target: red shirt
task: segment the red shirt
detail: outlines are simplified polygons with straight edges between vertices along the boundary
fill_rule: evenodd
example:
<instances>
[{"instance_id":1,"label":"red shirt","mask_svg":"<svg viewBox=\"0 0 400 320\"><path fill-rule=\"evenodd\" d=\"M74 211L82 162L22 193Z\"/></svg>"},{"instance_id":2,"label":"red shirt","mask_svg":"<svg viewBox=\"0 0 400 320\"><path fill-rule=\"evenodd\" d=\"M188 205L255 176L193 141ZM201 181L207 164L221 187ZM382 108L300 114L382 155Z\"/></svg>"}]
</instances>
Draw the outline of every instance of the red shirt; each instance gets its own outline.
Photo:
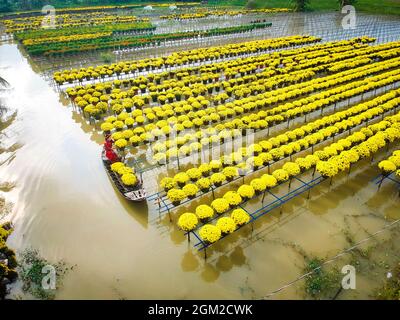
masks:
<instances>
[{"instance_id":1,"label":"red shirt","mask_svg":"<svg viewBox=\"0 0 400 320\"><path fill-rule=\"evenodd\" d=\"M112 141L108 140L106 140L104 144L105 150L111 150L112 148Z\"/></svg>"},{"instance_id":2,"label":"red shirt","mask_svg":"<svg viewBox=\"0 0 400 320\"><path fill-rule=\"evenodd\" d=\"M106 151L106 156L108 160L112 163L119 161L119 158L117 154L111 149L107 150Z\"/></svg>"}]
</instances>

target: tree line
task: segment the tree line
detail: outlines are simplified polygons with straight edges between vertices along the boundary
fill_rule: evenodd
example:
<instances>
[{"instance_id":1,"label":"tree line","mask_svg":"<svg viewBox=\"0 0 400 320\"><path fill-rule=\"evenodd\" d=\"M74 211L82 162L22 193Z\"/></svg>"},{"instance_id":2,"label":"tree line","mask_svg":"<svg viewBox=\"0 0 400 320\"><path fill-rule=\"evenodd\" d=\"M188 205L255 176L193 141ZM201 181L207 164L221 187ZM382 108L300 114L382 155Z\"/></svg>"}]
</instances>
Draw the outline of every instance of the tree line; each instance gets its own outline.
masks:
<instances>
[{"instance_id":1,"label":"tree line","mask_svg":"<svg viewBox=\"0 0 400 320\"><path fill-rule=\"evenodd\" d=\"M52 5L57 8L66 7L91 6L112 5L122 5L139 3L150 3L165 2L165 0L0 0L0 12L26 11L31 10L40 10L43 6L48 5ZM174 0L174 2L190 2L197 1L199 0Z\"/></svg>"},{"instance_id":2,"label":"tree line","mask_svg":"<svg viewBox=\"0 0 400 320\"><path fill-rule=\"evenodd\" d=\"M295 9L296 11L300 11L303 12L308 10L309 8L310 0L292 0L293 4L294 2ZM343 7L347 5L353 5L355 4L357 0L337 0L335 1L339 2L340 6Z\"/></svg>"}]
</instances>

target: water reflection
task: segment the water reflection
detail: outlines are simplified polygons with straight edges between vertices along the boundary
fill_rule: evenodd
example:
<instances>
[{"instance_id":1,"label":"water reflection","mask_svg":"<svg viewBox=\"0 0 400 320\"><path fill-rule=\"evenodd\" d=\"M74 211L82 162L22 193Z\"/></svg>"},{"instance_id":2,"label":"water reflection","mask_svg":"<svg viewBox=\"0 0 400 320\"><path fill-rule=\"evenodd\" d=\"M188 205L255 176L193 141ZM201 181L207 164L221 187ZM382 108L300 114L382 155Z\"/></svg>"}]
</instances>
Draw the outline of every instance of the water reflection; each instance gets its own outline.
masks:
<instances>
[{"instance_id":1,"label":"water reflection","mask_svg":"<svg viewBox=\"0 0 400 320\"><path fill-rule=\"evenodd\" d=\"M214 282L219 278L220 274L219 270L213 265L206 263L208 264L205 264L201 273L201 278L206 282L211 283L209 282Z\"/></svg>"},{"instance_id":2,"label":"water reflection","mask_svg":"<svg viewBox=\"0 0 400 320\"><path fill-rule=\"evenodd\" d=\"M195 256L191 250L191 248L189 248L189 249L183 256L181 264L182 270L186 272L193 272L197 270L199 266L199 261L197 256Z\"/></svg>"}]
</instances>

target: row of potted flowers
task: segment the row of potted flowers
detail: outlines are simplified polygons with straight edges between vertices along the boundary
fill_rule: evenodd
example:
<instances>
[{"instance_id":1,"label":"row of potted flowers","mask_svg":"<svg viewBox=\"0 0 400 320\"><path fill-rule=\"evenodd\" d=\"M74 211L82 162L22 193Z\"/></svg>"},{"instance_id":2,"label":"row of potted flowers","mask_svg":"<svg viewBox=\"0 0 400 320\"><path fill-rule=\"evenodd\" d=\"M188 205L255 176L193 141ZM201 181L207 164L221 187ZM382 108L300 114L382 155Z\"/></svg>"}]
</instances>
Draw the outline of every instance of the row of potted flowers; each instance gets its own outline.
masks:
<instances>
[{"instance_id":1,"label":"row of potted flowers","mask_svg":"<svg viewBox=\"0 0 400 320\"><path fill-rule=\"evenodd\" d=\"M343 86L332 89L328 91L305 98L296 101L299 106L290 103L290 108L286 105L280 106L245 117L216 125L213 129L219 133L207 137L207 141L203 140L200 144L208 147L225 139L230 139L234 136L240 135L241 132L246 133L246 129L251 129L255 131L263 130L274 125L300 116L304 116L317 110L321 110L326 107L338 102L343 101L381 87L398 82L400 79L400 73L397 69L386 73L375 76L365 80L351 82ZM187 143L191 144L193 140L190 140L185 144L180 145L175 144L174 141L169 140L161 142L157 147L159 152L154 155L155 161L165 161L175 157L181 153L180 148L187 156L200 150L196 147L194 151L186 145ZM149 135L145 131L143 138ZM152 135L151 140L156 139ZM374 82L369 82L372 78ZM311 103L310 98L313 100Z\"/></svg>"},{"instance_id":2,"label":"row of potted flowers","mask_svg":"<svg viewBox=\"0 0 400 320\"><path fill-rule=\"evenodd\" d=\"M252 14L278 13L287 12L293 11L288 8L272 8L270 9L253 9L231 10L215 10L203 12L196 13L192 13L172 14L168 15L160 16L160 19L169 20L188 20L199 19L212 16L232 16Z\"/></svg>"},{"instance_id":3,"label":"row of potted flowers","mask_svg":"<svg viewBox=\"0 0 400 320\"><path fill-rule=\"evenodd\" d=\"M270 164L283 158L290 157L302 150L306 149L324 141L346 130L350 130L363 122L368 121L376 117L397 107L400 103L400 90L397 89L377 97L367 102L358 104L350 108L319 119L295 129L291 130L272 138L258 142L247 147L223 156L218 160L203 163L199 166L178 173L171 177L166 177L161 180L160 185L167 193L170 189L183 188L189 184L196 184L197 190L208 192L211 186L217 187L226 182L232 181L240 176L240 171L245 172L250 172L261 169ZM187 193L187 197L196 195L197 193ZM319 152L320 158L326 156ZM301 160L298 164L302 167Z\"/></svg>"},{"instance_id":4,"label":"row of potted flowers","mask_svg":"<svg viewBox=\"0 0 400 320\"><path fill-rule=\"evenodd\" d=\"M15 35L16 39L22 42L31 39L36 40L70 36L76 36L97 33L106 33L118 34L122 32L133 32L154 31L155 27L148 20L142 19L129 23L117 23L100 25L88 26L72 27L60 29L43 29L19 33Z\"/></svg>"},{"instance_id":5,"label":"row of potted flowers","mask_svg":"<svg viewBox=\"0 0 400 320\"><path fill-rule=\"evenodd\" d=\"M205 111L201 112L191 113L192 117L191 118L182 115L178 116L178 120L181 119L180 123L187 123L191 127L196 126L200 126L207 121L211 122L215 120L217 121L221 120L221 117L229 117L237 114L237 112L243 113L244 111L249 112L254 111L257 106L253 103L248 103L240 107L240 100L237 100L232 103L227 104L224 106L220 106L216 109L211 108L207 108L210 112L209 114ZM350 81L359 77L361 74L365 76L371 73L371 71L378 72L382 69L375 69L368 66L369 70L365 70L365 68L357 69L355 71L359 70L363 71L363 73L356 73L355 77L350 77L348 72L341 73L335 77L339 78L340 82L336 81L332 83L331 78L334 79L333 75L332 77L316 79L316 81L308 83L308 82L301 83L290 87L284 88L268 93L268 95L278 95L281 101L283 96L287 99L291 99L294 97L292 95L288 95L285 93L289 91L300 94L303 93L296 88L303 87L304 92L310 93L310 88L315 87L313 88L322 89L327 87L323 84L321 88L321 82L324 80L331 81L330 85L333 86L342 81ZM145 113L139 110L135 110L135 116L139 117L137 123L142 124L146 121L151 120L149 122L156 121L158 116L165 117L177 115L170 109L173 107L177 107L177 111L179 108L179 104L175 105L168 105L169 109L164 111L171 111L166 113L156 108L160 107L149 108L145 108ZM277 114L284 112L288 112L287 104L273 109L269 114L275 114L274 118L276 119ZM89 103L81 97L78 97L74 99L80 107L85 108ZM208 102L201 98L201 103L197 100L193 100L193 106L197 108L198 107L202 107L204 101L204 106L208 106ZM269 106L273 103L279 102L274 100L264 98L266 97L263 95L264 99L257 102L259 107L263 107L264 102L270 101ZM113 111L123 111L123 104L113 104ZM182 103L181 111L185 112L185 110L190 113L193 108L190 108L188 104L185 105ZM207 120L203 117L216 111L217 111L216 119L211 118ZM88 93L89 102L98 103L99 99L103 101L101 95L100 98L92 98ZM127 102L125 98L124 103L128 103L127 107L130 108L132 107L132 101ZM108 124L107 124L104 130L108 131L113 128ZM156 122L161 126L165 126L167 123L164 124L165 121L159 121L160 123ZM392 66L392 62L393 63L397 62L394 60L384 65L388 66ZM202 116L201 121L202 123L196 121L196 117ZM125 120L129 116L122 112L121 116L121 118L123 114ZM310 102L309 98L303 101L305 104ZM383 62L376 64L377 68L383 64ZM268 114L261 115L264 117L268 116ZM104 106L104 112L108 109ZM336 90L334 93L335 94L339 93ZM234 112L228 110L232 108ZM294 115L289 113L289 117ZM270 116L269 121L273 120ZM357 83L358 86L363 83ZM82 94L87 92L83 90ZM122 127L118 127L117 129L122 129ZM154 129L153 125L150 130ZM105 96L105 100L109 99ZM156 110L155 114L152 110ZM186 128L182 125L183 129ZM189 107L186 110L185 107ZM115 109L118 107L120 109ZM257 121L261 119L256 119ZM99 95L102 93L98 93ZM89 100L93 99L93 101ZM228 106L229 108L225 108ZM174 123L176 124L176 120Z\"/></svg>"},{"instance_id":6,"label":"row of potted flowers","mask_svg":"<svg viewBox=\"0 0 400 320\"><path fill-rule=\"evenodd\" d=\"M155 144L153 150L158 153L153 158L161 163L175 158L179 155L189 156L192 153L200 151L204 147L208 148L227 139L241 135L244 128L255 128L251 121L243 122L236 118L234 121L236 129L226 129L224 124L217 125L215 128L212 127L194 134L187 133L186 135ZM159 129L156 125L141 127L137 127L133 129L123 130L125 124L123 118L111 117L112 127L122 130L113 133L114 139L128 139L133 146L154 141L156 138L161 139L167 135L173 134L173 131L166 121ZM374 80L385 79L371 84L364 81L354 83L358 89L351 89L347 87L347 91L342 91L335 88L335 94L331 96L331 100L327 100L323 97L324 102L321 104L313 104L311 108L308 106L302 115L312 112L327 105L353 97L372 90L398 81L399 77L390 73L386 73L371 79ZM283 117L279 115L269 117L269 122L264 120L254 120L258 125L259 130L265 128L274 123L278 123L284 121ZM112 129L105 126L111 124L107 122L101 126L103 130ZM124 113L126 123L130 119L132 126L134 121ZM175 128L183 131L186 128ZM258 112L259 115L265 116L265 114Z\"/></svg>"},{"instance_id":7,"label":"row of potted flowers","mask_svg":"<svg viewBox=\"0 0 400 320\"><path fill-rule=\"evenodd\" d=\"M34 44L26 47L30 54L40 54L51 55L62 53L72 53L95 50L101 50L113 48L128 48L145 46L151 44L155 44L159 45L163 42L185 39L189 39L200 36L205 37L209 37L219 35L224 35L236 33L246 32L271 26L271 24L265 24L252 24L232 27L212 29L203 31L191 31L163 34L153 34L134 36L117 36L111 35L95 38L77 39L73 41L70 40L66 42L61 41L41 44Z\"/></svg>"},{"instance_id":8,"label":"row of potted flowers","mask_svg":"<svg viewBox=\"0 0 400 320\"><path fill-rule=\"evenodd\" d=\"M212 201L211 204L202 204L202 213L207 209L211 217L215 214L222 215L236 208L254 197L266 190L278 184L289 180L293 177L302 173L313 167L325 178L331 178L342 171L349 170L351 165L375 153L389 143L400 138L400 113L394 116L388 117L376 124L364 128L363 133L358 131L345 138L341 139L332 147L335 151L328 159L322 160L315 154L306 156L304 160L308 158L309 164L309 168L304 170L295 162L286 162L281 169L275 170L271 175L265 174L258 178L253 179L250 184L243 184L236 190L226 192L222 198L218 198ZM199 228L199 234L203 241L209 244L218 241L221 237L221 235L207 223ZM183 230L188 231L195 230L198 226L194 224L192 218L192 223L188 224L178 220L178 224ZM230 228L231 232L235 231L236 228ZM213 236L207 236L211 232ZM233 205L229 204L231 199ZM200 207L199 205L195 211Z\"/></svg>"},{"instance_id":9,"label":"row of potted flowers","mask_svg":"<svg viewBox=\"0 0 400 320\"><path fill-rule=\"evenodd\" d=\"M268 50L293 46L303 44L309 44L319 42L320 38L309 36L291 36L287 37L253 41L235 44L229 44L217 47L203 48L186 51L177 52L170 55L158 58L150 58L142 60L132 61L128 61L112 64L106 67L113 72L111 75L117 75L117 72L132 72L139 69L140 65L143 69L149 70L162 67L170 67L175 65L176 61L182 61L190 63L205 61L212 55L215 57L235 57L252 53L260 53ZM92 72L91 79L95 79L100 78L100 75L94 75L93 72L97 68L89 67L78 70L66 70L54 73L54 80L58 83L67 83L70 78L76 79L76 75L81 72ZM64 82L60 81L64 78Z\"/></svg>"},{"instance_id":10,"label":"row of potted flowers","mask_svg":"<svg viewBox=\"0 0 400 320\"><path fill-rule=\"evenodd\" d=\"M118 101L114 101L128 96L133 91L133 95L137 94L138 88L133 87L127 92L122 92L118 89L111 89L108 83L103 85L96 85L95 88L104 91L112 93L110 97L112 99L111 104L115 103L118 104ZM297 78L288 76L290 78L281 78L277 81L273 81L271 77L268 83L268 88L280 86L292 82L297 82L313 75L312 70L309 70L309 72L296 74ZM84 90L82 86L77 86L79 87L67 89L69 96L77 102L80 102L82 108L89 104L88 98L85 100L82 96L88 95L89 99L91 98L89 93ZM151 93L151 99L146 96L140 97L135 97L135 100L142 103L140 105L136 105L136 107L143 107L146 98L148 102L158 100L162 104L168 101L166 99L172 99L171 102L175 99L179 100L183 97L177 98L178 92L174 95L170 94L165 95L161 94L157 96ZM224 82L224 85L229 94L224 93L220 93L214 98L221 103L227 98L226 96L232 95L235 87L230 86L231 83ZM260 91L262 92L266 90L266 86L260 85L254 85L254 89L249 94L254 94ZM210 85L202 85L201 91L199 86L198 93L194 92L197 88L192 91L195 95L203 93L205 89L210 90ZM245 94L243 90L235 90L235 96L241 97ZM92 93L97 91L93 90L94 85L91 85L92 89L89 89ZM187 91L181 93L187 98ZM144 86L141 85L140 89L145 90ZM98 96L105 92L97 92ZM212 96L211 100L214 104L215 102ZM118 85L122 82L119 80L114 80L119 82ZM86 101L79 101L77 100L84 100ZM160 98L166 98L163 100Z\"/></svg>"},{"instance_id":11,"label":"row of potted flowers","mask_svg":"<svg viewBox=\"0 0 400 320\"><path fill-rule=\"evenodd\" d=\"M161 180L161 185L167 192L167 196L171 201L170 194L176 202L179 195L189 199L198 195L199 191L208 192L212 186L218 187L225 183L235 180L241 176L254 172L282 159L290 158L302 150L315 146L343 132L359 125L396 108L400 104L399 89L374 99L364 104L360 104L345 111L339 112L333 116L325 117L303 127L247 147L228 155L222 156L220 160L213 160L208 163L203 163L197 168L192 168L184 172L177 173L173 178L167 177ZM314 153L320 160L324 160L337 153L337 147L335 143ZM313 162L306 158L297 158L295 164L303 170L308 169ZM362 112L357 115L352 115L356 112ZM298 135L303 138L296 140ZM362 136L365 130L360 130ZM356 135L353 140L360 137ZM346 139L341 143L345 145ZM388 101L381 105L384 101Z\"/></svg>"},{"instance_id":12,"label":"row of potted flowers","mask_svg":"<svg viewBox=\"0 0 400 320\"><path fill-rule=\"evenodd\" d=\"M125 16L121 15L113 15L101 13L84 14L72 14L57 15L54 19L55 26L57 29L62 28L69 28L85 26L98 26L110 24L129 23L140 21L137 17L128 15ZM37 17L21 18L17 19L3 20L7 33L17 33L17 34L29 31L37 31L42 29L43 16L39 16Z\"/></svg>"},{"instance_id":13,"label":"row of potted flowers","mask_svg":"<svg viewBox=\"0 0 400 320\"><path fill-rule=\"evenodd\" d=\"M395 150L391 155L391 156L384 160L380 162L379 162L378 166L381 171L382 171L383 175L388 175L394 172L399 178L400 176L400 150Z\"/></svg>"},{"instance_id":14,"label":"row of potted flowers","mask_svg":"<svg viewBox=\"0 0 400 320\"><path fill-rule=\"evenodd\" d=\"M151 87L165 84L169 80L178 80L177 86L189 86L189 84L200 83L206 84L215 81L224 79L229 82L236 81L235 77L239 74L243 77L257 72L261 69L265 70L269 70L282 64L286 65L294 60L299 64L303 61L316 61L316 58L330 54L335 55L341 52L366 47L366 43L361 43L362 38L355 38L349 40L332 42L302 47L297 48L293 50L288 50L247 57L243 57L231 60L219 62L215 62L210 65L205 65L185 67L175 70L171 70L160 72L156 74L152 73L134 78L126 78L122 80L106 81L101 85L110 85L114 88L136 86L140 86L146 85L150 91L159 91ZM99 76L103 78L114 75L114 70L117 74L124 73L130 73L132 70L123 64L119 64L115 67L106 65L94 68L90 66L88 69L82 68L78 70L73 69L71 72L75 75L72 80L77 80L81 82L85 80L90 80L93 72L95 78ZM145 64L138 63L139 72L145 69ZM352 51L353 55L357 55L357 51ZM371 50L376 47L369 47ZM212 54L207 55L212 58Z\"/></svg>"},{"instance_id":15,"label":"row of potted flowers","mask_svg":"<svg viewBox=\"0 0 400 320\"><path fill-rule=\"evenodd\" d=\"M128 96L135 97L137 101L143 100L139 107L144 106L146 97L148 101L158 102L162 105L168 102L179 101L203 94L210 94L209 100L212 104L217 105L224 103L233 96L237 99L265 92L272 89L292 83L296 83L311 78L317 72L322 72L338 58L342 61L341 57L331 58L332 62L326 61L325 57L321 57L321 61L325 63L326 68L311 68L303 71L296 68L297 72L286 74L294 67L284 68L279 68L279 75L271 77L278 72L276 68L271 67L263 71L251 76L245 76L227 81L218 81L221 79L212 74L207 76L203 75L201 81L209 84L197 84L196 76L191 77L190 86L185 86L184 82L171 81L168 87L164 81L162 85L149 87L151 99L146 95L141 98L136 96L140 90L141 93L146 93L147 89L147 85L137 83L143 79L139 79L136 83L139 87L134 86L126 92L122 92L118 89L112 89L109 82L99 85L87 85L88 90L97 93L91 89L100 90L98 94L111 93L110 97L112 102ZM68 88L67 93L71 99L75 100L78 98L80 101L88 93L81 85L74 88ZM114 80L113 84L115 88L120 88L122 84L131 84L127 78L125 81ZM159 91L162 86L165 91L159 92L154 92L153 90ZM354 64L349 63L348 68L355 67ZM83 107L90 102L86 98L86 103ZM380 50L386 50L383 46ZM366 64L369 60L363 63ZM358 61L357 65L361 64Z\"/></svg>"},{"instance_id":16,"label":"row of potted flowers","mask_svg":"<svg viewBox=\"0 0 400 320\"><path fill-rule=\"evenodd\" d=\"M124 97L123 103L121 97L127 96L122 94L119 89L113 89L112 91L108 84L101 85L96 85L86 86L87 90L84 90L82 86L74 88L66 89L69 95L81 108L85 108L89 103L92 104L102 101L101 104L111 98L112 111L118 113L123 111L125 105L127 109L131 109L133 101L135 108L142 107L146 102L146 96L140 97L135 96L133 100ZM193 108L189 107L191 105L182 103L181 108L179 104L164 105L163 108L168 106L170 108L162 111L156 109L160 107L148 108L145 109L146 113L139 114L140 122L138 122L139 125L143 124L143 115L145 122L150 122L157 121L161 117L176 115L179 116L180 114L189 112L190 118L184 118L181 122L194 119L198 116L197 112L193 113L191 110L206 107L206 115L216 111L212 108L208 108L208 102L205 100L203 105L195 101ZM312 71L296 73L297 78L287 75L288 78L284 78L280 77L276 84L270 77L269 84L272 86L277 86L286 84L292 82L297 82L313 75ZM221 116L226 117L232 116L235 114L227 110L225 115L226 106L220 106L218 111L221 111ZM228 96L227 94L219 94L214 98L227 99L222 97L223 95ZM110 89L111 94L110 96L102 95L106 91ZM176 112L175 113L171 111L171 107L176 108ZM262 86L258 91L263 91L266 89ZM94 110L96 109L90 106L89 105L88 110ZM195 126L201 126L202 123L197 123L196 121ZM227 87L227 89L231 88L233 91L233 87ZM115 82L122 82L115 79ZM226 83L224 85L230 85L230 83ZM191 102L189 97L187 102ZM105 125L109 128L110 128L110 125ZM213 103L213 98L210 99ZM213 119L208 120L213 122ZM155 97L153 96L153 102ZM152 112L154 110L157 112Z\"/></svg>"}]
</instances>

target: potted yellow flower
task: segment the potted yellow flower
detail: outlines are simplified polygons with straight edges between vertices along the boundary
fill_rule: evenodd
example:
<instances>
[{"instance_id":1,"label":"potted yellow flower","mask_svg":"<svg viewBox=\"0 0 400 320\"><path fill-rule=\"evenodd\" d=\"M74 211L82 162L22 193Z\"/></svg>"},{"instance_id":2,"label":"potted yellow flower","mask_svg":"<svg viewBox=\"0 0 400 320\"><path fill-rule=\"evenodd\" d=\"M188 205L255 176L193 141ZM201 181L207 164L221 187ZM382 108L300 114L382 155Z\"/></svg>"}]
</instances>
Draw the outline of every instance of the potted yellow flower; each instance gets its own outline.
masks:
<instances>
[{"instance_id":1,"label":"potted yellow flower","mask_svg":"<svg viewBox=\"0 0 400 320\"><path fill-rule=\"evenodd\" d=\"M246 211L241 208L232 210L231 217L236 224L237 226L241 226L249 222L251 218L250 217Z\"/></svg>"},{"instance_id":2,"label":"potted yellow flower","mask_svg":"<svg viewBox=\"0 0 400 320\"><path fill-rule=\"evenodd\" d=\"M235 222L232 218L228 217L221 217L223 218L219 218L216 224L216 227L220 229L222 235L226 235L232 233L236 230L236 226L237 227Z\"/></svg>"},{"instance_id":3,"label":"potted yellow flower","mask_svg":"<svg viewBox=\"0 0 400 320\"><path fill-rule=\"evenodd\" d=\"M181 215L178 220L178 224L179 228L185 231L189 232L195 229L198 223L198 219L196 215L192 213L185 213Z\"/></svg>"},{"instance_id":4,"label":"potted yellow flower","mask_svg":"<svg viewBox=\"0 0 400 320\"><path fill-rule=\"evenodd\" d=\"M221 230L217 227L210 224L208 224L204 226L199 230L199 235L203 241L207 244L211 244L217 241L221 238Z\"/></svg>"},{"instance_id":5,"label":"potted yellow flower","mask_svg":"<svg viewBox=\"0 0 400 320\"><path fill-rule=\"evenodd\" d=\"M210 206L206 205L198 205L200 206L196 207L195 213L196 215L203 223L214 216L214 211Z\"/></svg>"},{"instance_id":6,"label":"potted yellow flower","mask_svg":"<svg viewBox=\"0 0 400 320\"><path fill-rule=\"evenodd\" d=\"M174 206L178 206L180 204L182 200L186 198L186 195L184 191L183 190L172 188L174 189L170 189L167 193L167 197L171 202Z\"/></svg>"}]
</instances>

